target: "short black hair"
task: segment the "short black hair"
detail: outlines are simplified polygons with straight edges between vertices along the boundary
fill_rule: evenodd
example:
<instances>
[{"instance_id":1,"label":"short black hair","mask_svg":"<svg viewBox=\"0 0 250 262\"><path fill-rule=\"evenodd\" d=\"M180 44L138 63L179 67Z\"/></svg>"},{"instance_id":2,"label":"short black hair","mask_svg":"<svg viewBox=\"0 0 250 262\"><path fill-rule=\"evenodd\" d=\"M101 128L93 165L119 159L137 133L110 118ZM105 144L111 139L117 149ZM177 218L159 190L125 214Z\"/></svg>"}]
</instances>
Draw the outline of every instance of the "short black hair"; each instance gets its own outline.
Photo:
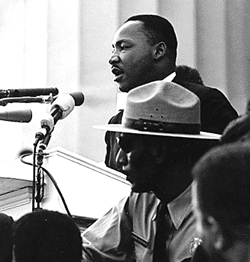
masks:
<instances>
[{"instance_id":1,"label":"short black hair","mask_svg":"<svg viewBox=\"0 0 250 262\"><path fill-rule=\"evenodd\" d=\"M172 25L168 20L163 17L157 15L149 14L142 14L138 15L135 15L128 18L125 22L125 23L129 21L140 21L143 23L145 31L151 44L155 44L161 41L165 42L165 43L170 51L171 50L174 55L175 53L175 58L176 56L178 43L175 31Z\"/></svg>"},{"instance_id":2,"label":"short black hair","mask_svg":"<svg viewBox=\"0 0 250 262\"><path fill-rule=\"evenodd\" d=\"M82 257L82 241L80 231L73 219L65 214L55 211L43 210L39 210L34 212L26 214L16 221L14 225L14 254L17 262L80 262Z\"/></svg>"},{"instance_id":3,"label":"short black hair","mask_svg":"<svg viewBox=\"0 0 250 262\"><path fill-rule=\"evenodd\" d=\"M197 183L197 194L199 207L204 217L212 216L222 225L231 227L245 225L250 223L250 147L249 143L234 143L226 145L219 146L211 150L207 153L197 162L192 171L193 178Z\"/></svg>"}]
</instances>

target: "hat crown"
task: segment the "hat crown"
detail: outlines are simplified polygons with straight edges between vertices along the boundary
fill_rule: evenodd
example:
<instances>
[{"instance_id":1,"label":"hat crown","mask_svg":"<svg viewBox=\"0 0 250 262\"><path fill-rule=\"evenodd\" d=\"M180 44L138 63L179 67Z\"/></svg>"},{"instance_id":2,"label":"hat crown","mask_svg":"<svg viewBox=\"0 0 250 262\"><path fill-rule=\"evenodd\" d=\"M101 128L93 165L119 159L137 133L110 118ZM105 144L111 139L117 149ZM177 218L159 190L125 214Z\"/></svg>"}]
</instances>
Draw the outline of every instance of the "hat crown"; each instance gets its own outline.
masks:
<instances>
[{"instance_id":1,"label":"hat crown","mask_svg":"<svg viewBox=\"0 0 250 262\"><path fill-rule=\"evenodd\" d=\"M172 82L160 81L154 81L131 90L128 94L122 122L123 126L131 127L131 121L138 121L151 122L155 124L166 125L170 125L172 130L164 130L168 132L173 131L173 125L187 125L195 126L196 133L199 133L200 129L200 100L195 94L183 87ZM182 129L178 128L178 132L182 133ZM186 133L185 127L183 132Z\"/></svg>"}]
</instances>

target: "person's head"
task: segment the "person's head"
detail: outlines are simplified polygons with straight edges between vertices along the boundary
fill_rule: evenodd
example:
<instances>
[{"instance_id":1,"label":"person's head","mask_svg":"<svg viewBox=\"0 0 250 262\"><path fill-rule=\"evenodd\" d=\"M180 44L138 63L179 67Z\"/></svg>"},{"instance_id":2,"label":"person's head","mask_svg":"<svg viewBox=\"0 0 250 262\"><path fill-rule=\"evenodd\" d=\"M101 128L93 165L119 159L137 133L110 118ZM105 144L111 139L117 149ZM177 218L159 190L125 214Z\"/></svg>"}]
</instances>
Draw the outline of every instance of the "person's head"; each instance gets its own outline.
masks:
<instances>
[{"instance_id":1,"label":"person's head","mask_svg":"<svg viewBox=\"0 0 250 262\"><path fill-rule=\"evenodd\" d=\"M127 19L123 25L119 28L114 37L112 45L113 49L109 62L111 65L111 70L115 77L114 81L117 82L121 91L126 92L136 87L155 80L160 80L164 78L169 74L175 71L175 67L177 48L177 39L173 27L170 22L161 16L148 14L136 15Z\"/></svg>"},{"instance_id":2,"label":"person's head","mask_svg":"<svg viewBox=\"0 0 250 262\"><path fill-rule=\"evenodd\" d=\"M248 110L246 113L231 121L225 128L221 137L221 144L227 144L235 142L240 142L249 141L250 139L250 113Z\"/></svg>"},{"instance_id":3,"label":"person's head","mask_svg":"<svg viewBox=\"0 0 250 262\"><path fill-rule=\"evenodd\" d=\"M202 78L198 70L195 68L190 67L186 65L178 65L176 68L176 73L177 77L186 82L196 83L197 84L204 85Z\"/></svg>"},{"instance_id":4,"label":"person's head","mask_svg":"<svg viewBox=\"0 0 250 262\"><path fill-rule=\"evenodd\" d=\"M250 139L250 99L247 103L246 108L246 112L230 122L225 128L221 137L221 144L227 144L235 142L242 142L249 141Z\"/></svg>"},{"instance_id":5,"label":"person's head","mask_svg":"<svg viewBox=\"0 0 250 262\"><path fill-rule=\"evenodd\" d=\"M166 200L170 200L179 194L191 183L191 178L190 171L195 161L211 146L217 145L220 136L215 134L200 132L200 100L196 95L183 87L174 83L161 81L155 81L133 89L128 94L121 125L108 125L98 128L112 131L121 132L119 143L120 149L117 156L118 165L131 183L133 191L138 192L154 191L157 196Z\"/></svg>"},{"instance_id":6,"label":"person's head","mask_svg":"<svg viewBox=\"0 0 250 262\"><path fill-rule=\"evenodd\" d=\"M7 215L8 214L0 213L0 261L3 262L12 262L12 250L13 242L12 233L14 221L12 217Z\"/></svg>"},{"instance_id":7,"label":"person's head","mask_svg":"<svg viewBox=\"0 0 250 262\"><path fill-rule=\"evenodd\" d=\"M131 187L134 192L144 192L153 191L159 198L163 198L170 201L176 197L186 188L190 185L192 181L190 173L193 166L202 155L212 147L218 144L218 140L204 140L192 138L172 137L166 137L146 135L138 135L125 133L121 133L119 140L120 149L117 156L118 167L119 165L122 172L127 176L127 180L131 183Z\"/></svg>"},{"instance_id":8,"label":"person's head","mask_svg":"<svg viewBox=\"0 0 250 262\"><path fill-rule=\"evenodd\" d=\"M194 180L192 193L194 208L197 220L197 229L201 235L205 251L213 258L229 255L240 242L240 246L245 243L248 247L250 243L250 160L250 147L249 143L234 143L225 145L212 149L203 156L194 167L192 171Z\"/></svg>"},{"instance_id":9,"label":"person's head","mask_svg":"<svg viewBox=\"0 0 250 262\"><path fill-rule=\"evenodd\" d=\"M14 254L16 262L80 262L82 257L82 241L79 229L73 220L65 214L55 211L43 210L39 210L34 212L26 214L16 221L14 227Z\"/></svg>"}]
</instances>

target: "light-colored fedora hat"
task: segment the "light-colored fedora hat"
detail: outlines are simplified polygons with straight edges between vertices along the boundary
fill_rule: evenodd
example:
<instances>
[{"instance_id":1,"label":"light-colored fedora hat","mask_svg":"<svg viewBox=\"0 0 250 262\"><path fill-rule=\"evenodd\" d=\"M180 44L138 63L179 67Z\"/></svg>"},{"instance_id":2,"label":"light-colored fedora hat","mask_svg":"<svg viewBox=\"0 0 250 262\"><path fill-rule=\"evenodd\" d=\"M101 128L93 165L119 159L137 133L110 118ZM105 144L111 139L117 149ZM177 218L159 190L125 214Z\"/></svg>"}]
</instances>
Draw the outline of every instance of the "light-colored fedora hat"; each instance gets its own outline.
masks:
<instances>
[{"instance_id":1,"label":"light-colored fedora hat","mask_svg":"<svg viewBox=\"0 0 250 262\"><path fill-rule=\"evenodd\" d=\"M163 81L154 81L131 90L128 94L122 120L122 124L111 124L95 126L95 128L110 131L135 134L139 134L159 136L180 137L186 138L205 139L220 140L220 135L201 131L200 114L200 100L197 95L176 83Z\"/></svg>"}]
</instances>

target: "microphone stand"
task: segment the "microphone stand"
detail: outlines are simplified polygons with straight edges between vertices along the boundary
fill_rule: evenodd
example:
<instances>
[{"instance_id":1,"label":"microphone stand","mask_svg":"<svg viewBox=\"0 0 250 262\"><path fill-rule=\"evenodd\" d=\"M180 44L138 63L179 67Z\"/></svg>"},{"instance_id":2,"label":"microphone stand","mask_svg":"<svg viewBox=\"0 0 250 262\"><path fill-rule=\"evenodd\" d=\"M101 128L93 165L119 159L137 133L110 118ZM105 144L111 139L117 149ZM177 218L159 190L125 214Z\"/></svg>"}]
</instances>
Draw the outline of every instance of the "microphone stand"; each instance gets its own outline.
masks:
<instances>
[{"instance_id":1,"label":"microphone stand","mask_svg":"<svg viewBox=\"0 0 250 262\"><path fill-rule=\"evenodd\" d=\"M36 140L34 144L33 175L32 197L32 209L33 213L36 209L41 209L41 203L44 196L44 188L45 184L44 179L44 174L42 166L44 157L46 154L44 151L47 147L50 140L52 131L47 130L46 128L46 135L41 132L37 132L35 138L36 136Z\"/></svg>"},{"instance_id":2,"label":"microphone stand","mask_svg":"<svg viewBox=\"0 0 250 262\"><path fill-rule=\"evenodd\" d=\"M43 130L46 129L46 133L40 132L42 131L36 133L36 140L33 145L34 145L33 162L33 168L32 191L32 211L34 211L41 208L41 202L44 196L44 175L42 167L43 163L43 159L45 154L44 152L50 140L52 131L44 127ZM30 96L14 97L0 98L0 106L5 106L9 103L52 103L55 99L51 92L48 96L42 96L32 97ZM36 206L35 204L36 201Z\"/></svg>"},{"instance_id":3,"label":"microphone stand","mask_svg":"<svg viewBox=\"0 0 250 262\"><path fill-rule=\"evenodd\" d=\"M36 190L37 194L35 198L37 205L37 207L35 208L39 209L40 207L41 202L44 196L44 175L42 170L43 158L44 154L43 151L40 146L37 153L37 173L36 180L37 178L36 185Z\"/></svg>"},{"instance_id":4,"label":"microphone stand","mask_svg":"<svg viewBox=\"0 0 250 262\"><path fill-rule=\"evenodd\" d=\"M80 106L78 99L82 105L84 98L82 94L79 97L78 93L76 97L72 95L67 95L59 97L60 103L58 102L52 107L51 112L48 119L46 118L41 121L41 129L36 133L35 137L33 157L33 168L32 191L32 213L36 209L40 209L42 200L44 197L44 190L45 186L44 177L43 160L45 155L44 150L46 149L51 138L51 134L54 130L54 126L58 120L66 117L73 109L76 102ZM36 102L45 103L51 103L56 100L51 93L48 98L41 97L29 97L31 96L23 97L16 97L6 98L0 99L0 106L4 106L9 103L17 102L24 103L32 103Z\"/></svg>"},{"instance_id":5,"label":"microphone stand","mask_svg":"<svg viewBox=\"0 0 250 262\"><path fill-rule=\"evenodd\" d=\"M42 168L44 156L47 154L43 151L45 151L48 145L51 138L51 135L54 129L54 125L52 115L48 115L51 117L47 120L47 119L41 121L41 127L37 133L35 135L36 140L35 140L34 144L33 165L33 174L32 195L32 211L35 211L35 209L40 209L41 207L41 203L44 196L44 189L45 185L44 178L43 166Z\"/></svg>"},{"instance_id":6,"label":"microphone stand","mask_svg":"<svg viewBox=\"0 0 250 262\"><path fill-rule=\"evenodd\" d=\"M51 135L54 129L54 126L58 120L65 117L73 110L75 104L80 105L84 102L84 97L82 93L78 94L71 94L66 97L60 97L60 103L56 104L51 110L50 118L41 121L41 129L36 133L35 137L33 157L33 168L32 191L32 213L37 209L41 209L41 203L44 196L44 191L45 186L44 177L43 160L45 155L44 150L46 149L51 138ZM36 102L43 103L51 103L56 100L52 93L46 98L42 96L36 97L25 96L21 97L16 97L4 98L0 99L0 106L5 106L9 103L19 102L20 103L32 103ZM66 209L68 209L65 202Z\"/></svg>"}]
</instances>

